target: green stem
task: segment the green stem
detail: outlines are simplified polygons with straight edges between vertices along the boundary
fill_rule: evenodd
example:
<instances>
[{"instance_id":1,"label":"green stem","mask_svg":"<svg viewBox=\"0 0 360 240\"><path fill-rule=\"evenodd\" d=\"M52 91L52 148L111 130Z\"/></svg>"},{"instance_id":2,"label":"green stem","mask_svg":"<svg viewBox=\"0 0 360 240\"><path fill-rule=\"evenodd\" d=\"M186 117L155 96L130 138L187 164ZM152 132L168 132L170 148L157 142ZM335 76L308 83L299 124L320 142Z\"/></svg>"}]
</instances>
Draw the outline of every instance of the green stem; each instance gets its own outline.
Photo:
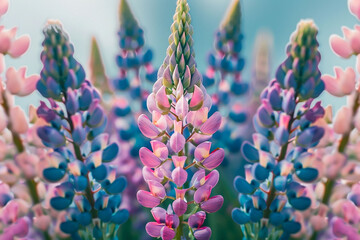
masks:
<instances>
[{"instance_id":1,"label":"green stem","mask_svg":"<svg viewBox=\"0 0 360 240\"><path fill-rule=\"evenodd\" d=\"M179 217L179 225L176 230L175 240L181 240L183 233L183 216Z\"/></svg>"}]
</instances>

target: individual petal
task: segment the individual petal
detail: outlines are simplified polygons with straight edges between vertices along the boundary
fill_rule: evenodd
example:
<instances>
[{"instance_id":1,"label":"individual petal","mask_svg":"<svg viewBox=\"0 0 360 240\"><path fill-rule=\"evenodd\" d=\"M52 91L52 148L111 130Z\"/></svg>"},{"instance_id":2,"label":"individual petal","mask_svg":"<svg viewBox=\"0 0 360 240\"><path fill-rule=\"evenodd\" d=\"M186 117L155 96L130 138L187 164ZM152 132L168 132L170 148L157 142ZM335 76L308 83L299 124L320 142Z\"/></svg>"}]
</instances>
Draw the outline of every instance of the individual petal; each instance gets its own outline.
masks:
<instances>
[{"instance_id":1,"label":"individual petal","mask_svg":"<svg viewBox=\"0 0 360 240\"><path fill-rule=\"evenodd\" d=\"M211 146L211 142L207 141L202 143L197 146L194 152L195 159L198 161L202 161L203 160L209 156L209 154Z\"/></svg>"},{"instance_id":2,"label":"individual petal","mask_svg":"<svg viewBox=\"0 0 360 240\"><path fill-rule=\"evenodd\" d=\"M158 238L161 236L161 230L164 226L164 224L162 224L154 222L150 222L146 224L145 229L146 231L151 237Z\"/></svg>"},{"instance_id":3,"label":"individual petal","mask_svg":"<svg viewBox=\"0 0 360 240\"><path fill-rule=\"evenodd\" d=\"M141 147L139 151L139 157L142 163L146 166L150 168L154 168L160 165L162 162L154 153L145 147Z\"/></svg>"},{"instance_id":4,"label":"individual petal","mask_svg":"<svg viewBox=\"0 0 360 240\"><path fill-rule=\"evenodd\" d=\"M194 200L196 203L200 203L209 199L211 193L212 187L209 185L204 185L196 190L194 196Z\"/></svg>"},{"instance_id":5,"label":"individual petal","mask_svg":"<svg viewBox=\"0 0 360 240\"><path fill-rule=\"evenodd\" d=\"M191 111L188 113L186 118L187 122L187 123L192 124L195 128L199 128L207 119L208 115L208 108L204 107L196 111Z\"/></svg>"},{"instance_id":6,"label":"individual petal","mask_svg":"<svg viewBox=\"0 0 360 240\"><path fill-rule=\"evenodd\" d=\"M202 90L196 85L195 86L194 91L190 101L190 109L191 111L195 111L199 110L202 106L204 101L204 95Z\"/></svg>"},{"instance_id":7,"label":"individual petal","mask_svg":"<svg viewBox=\"0 0 360 240\"><path fill-rule=\"evenodd\" d=\"M160 207L156 207L152 209L151 212L154 218L157 223L165 223L166 214L166 210Z\"/></svg>"},{"instance_id":8,"label":"individual petal","mask_svg":"<svg viewBox=\"0 0 360 240\"><path fill-rule=\"evenodd\" d=\"M330 38L330 44L333 51L338 55L343 58L348 58L353 54L353 50L351 48L350 44L345 40L337 35L331 35Z\"/></svg>"},{"instance_id":9,"label":"individual petal","mask_svg":"<svg viewBox=\"0 0 360 240\"><path fill-rule=\"evenodd\" d=\"M211 236L212 233L210 228L208 227L201 227L203 228L198 228L198 229L194 231L194 236L196 240L209 240Z\"/></svg>"},{"instance_id":10,"label":"individual petal","mask_svg":"<svg viewBox=\"0 0 360 240\"><path fill-rule=\"evenodd\" d=\"M184 169L180 167L176 167L172 172L171 177L175 184L179 187L183 186L187 179L188 174L187 173Z\"/></svg>"},{"instance_id":11,"label":"individual petal","mask_svg":"<svg viewBox=\"0 0 360 240\"><path fill-rule=\"evenodd\" d=\"M9 4L9 0L0 0L0 17L6 13L8 9Z\"/></svg>"},{"instance_id":12,"label":"individual petal","mask_svg":"<svg viewBox=\"0 0 360 240\"><path fill-rule=\"evenodd\" d=\"M26 116L24 111L18 106L17 106L10 109L10 119L12 127L12 130L19 134L21 134L25 133L28 129L28 124Z\"/></svg>"},{"instance_id":13,"label":"individual petal","mask_svg":"<svg viewBox=\"0 0 360 240\"><path fill-rule=\"evenodd\" d=\"M351 13L360 20L360 2L356 0L349 0L348 2L348 6Z\"/></svg>"},{"instance_id":14,"label":"individual petal","mask_svg":"<svg viewBox=\"0 0 360 240\"><path fill-rule=\"evenodd\" d=\"M181 133L175 132L171 135L170 142L170 146L172 150L176 153L179 153L184 148L186 140L184 136Z\"/></svg>"},{"instance_id":15,"label":"individual petal","mask_svg":"<svg viewBox=\"0 0 360 240\"><path fill-rule=\"evenodd\" d=\"M175 236L175 231L166 226L164 226L161 230L161 236L163 240L172 240Z\"/></svg>"},{"instance_id":16,"label":"individual petal","mask_svg":"<svg viewBox=\"0 0 360 240\"><path fill-rule=\"evenodd\" d=\"M188 223L191 228L200 228L203 224L206 218L206 213L204 211L200 211L196 213L191 215L188 220Z\"/></svg>"},{"instance_id":17,"label":"individual petal","mask_svg":"<svg viewBox=\"0 0 360 240\"><path fill-rule=\"evenodd\" d=\"M200 128L200 130L203 134L210 135L214 134L220 127L222 120L221 114L219 112L215 112Z\"/></svg>"},{"instance_id":18,"label":"individual petal","mask_svg":"<svg viewBox=\"0 0 360 240\"><path fill-rule=\"evenodd\" d=\"M189 109L189 105L184 96L180 96L182 97L177 101L175 108L175 112L179 119L182 120L185 118L188 113Z\"/></svg>"},{"instance_id":19,"label":"individual petal","mask_svg":"<svg viewBox=\"0 0 360 240\"><path fill-rule=\"evenodd\" d=\"M180 217L181 216L187 211L187 204L183 199L179 198L175 200L172 205L174 211L176 215Z\"/></svg>"},{"instance_id":20,"label":"individual petal","mask_svg":"<svg viewBox=\"0 0 360 240\"><path fill-rule=\"evenodd\" d=\"M202 184L205 184L209 185L213 188L215 187L219 180L219 172L217 170L213 170L215 171L211 171L206 177L203 178L205 179L201 180L201 182L205 181L206 182Z\"/></svg>"},{"instance_id":21,"label":"individual petal","mask_svg":"<svg viewBox=\"0 0 360 240\"><path fill-rule=\"evenodd\" d=\"M343 134L349 131L350 131L352 120L352 113L350 108L346 106L342 106L338 111L334 120L334 123L333 128L335 132L339 134Z\"/></svg>"},{"instance_id":22,"label":"individual petal","mask_svg":"<svg viewBox=\"0 0 360 240\"><path fill-rule=\"evenodd\" d=\"M225 156L225 152L224 150L220 148L213 151L207 158L202 161L202 165L208 169L211 170L219 166L222 162Z\"/></svg>"},{"instance_id":23,"label":"individual petal","mask_svg":"<svg viewBox=\"0 0 360 240\"><path fill-rule=\"evenodd\" d=\"M159 197L153 196L151 192L148 192L143 190L139 190L137 193L137 199L139 203L143 206L148 208L152 208L157 206L159 205L161 201Z\"/></svg>"},{"instance_id":24,"label":"individual petal","mask_svg":"<svg viewBox=\"0 0 360 240\"><path fill-rule=\"evenodd\" d=\"M175 167L179 167L183 168L186 160L188 158L185 156L172 156L172 160L174 164Z\"/></svg>"},{"instance_id":25,"label":"individual petal","mask_svg":"<svg viewBox=\"0 0 360 240\"><path fill-rule=\"evenodd\" d=\"M160 133L159 129L153 124L145 114L143 114L139 116L138 120L138 124L139 128L143 135L149 138L156 138Z\"/></svg>"},{"instance_id":26,"label":"individual petal","mask_svg":"<svg viewBox=\"0 0 360 240\"><path fill-rule=\"evenodd\" d=\"M151 193L155 196L161 199L164 199L166 195L166 192L164 186L160 183L156 181L151 181L151 180L147 182Z\"/></svg>"},{"instance_id":27,"label":"individual petal","mask_svg":"<svg viewBox=\"0 0 360 240\"><path fill-rule=\"evenodd\" d=\"M200 204L201 209L205 211L205 212L212 213L217 211L222 207L224 200L222 196L221 195L217 195L213 197L212 197Z\"/></svg>"},{"instance_id":28,"label":"individual petal","mask_svg":"<svg viewBox=\"0 0 360 240\"><path fill-rule=\"evenodd\" d=\"M157 105L158 108L165 112L167 112L169 111L171 107L168 96L166 94L166 90L165 86L162 86L158 91L155 96L155 98Z\"/></svg>"},{"instance_id":29,"label":"individual petal","mask_svg":"<svg viewBox=\"0 0 360 240\"><path fill-rule=\"evenodd\" d=\"M28 50L30 43L30 37L27 35L23 35L12 42L10 49L9 48L8 52L12 57L16 58L22 55Z\"/></svg>"}]
</instances>

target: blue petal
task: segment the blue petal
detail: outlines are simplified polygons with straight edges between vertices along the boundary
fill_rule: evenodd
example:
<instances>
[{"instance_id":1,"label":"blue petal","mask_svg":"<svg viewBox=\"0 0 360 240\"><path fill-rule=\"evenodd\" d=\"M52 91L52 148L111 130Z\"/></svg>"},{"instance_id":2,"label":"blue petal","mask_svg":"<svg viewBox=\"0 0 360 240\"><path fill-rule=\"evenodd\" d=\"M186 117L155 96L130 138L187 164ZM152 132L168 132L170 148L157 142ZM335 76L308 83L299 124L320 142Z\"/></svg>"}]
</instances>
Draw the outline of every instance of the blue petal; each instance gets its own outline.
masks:
<instances>
[{"instance_id":1,"label":"blue petal","mask_svg":"<svg viewBox=\"0 0 360 240\"><path fill-rule=\"evenodd\" d=\"M250 194L255 190L253 186L249 183L242 177L240 176L236 176L234 180L234 186L236 190L240 193L245 194Z\"/></svg>"},{"instance_id":2,"label":"blue petal","mask_svg":"<svg viewBox=\"0 0 360 240\"><path fill-rule=\"evenodd\" d=\"M106 166L102 164L91 171L92 175L97 181L101 181L105 179L107 175L107 171Z\"/></svg>"},{"instance_id":3,"label":"blue petal","mask_svg":"<svg viewBox=\"0 0 360 240\"><path fill-rule=\"evenodd\" d=\"M257 149L250 143L247 141L246 141L242 144L241 149L241 151L243 156L247 161L251 162L255 162L259 161L259 153Z\"/></svg>"},{"instance_id":4,"label":"blue petal","mask_svg":"<svg viewBox=\"0 0 360 240\"><path fill-rule=\"evenodd\" d=\"M112 210L108 207L104 208L106 209L98 210L98 217L104 222L109 222L111 220L112 214Z\"/></svg>"},{"instance_id":5,"label":"blue petal","mask_svg":"<svg viewBox=\"0 0 360 240\"><path fill-rule=\"evenodd\" d=\"M57 182L61 180L64 176L66 172L62 169L51 167L43 170L43 175L46 180L50 182Z\"/></svg>"},{"instance_id":6,"label":"blue petal","mask_svg":"<svg viewBox=\"0 0 360 240\"><path fill-rule=\"evenodd\" d=\"M79 230L80 225L79 227L79 223L72 221L65 221L60 224L60 229L65 233L70 234L74 233Z\"/></svg>"},{"instance_id":7,"label":"blue petal","mask_svg":"<svg viewBox=\"0 0 360 240\"><path fill-rule=\"evenodd\" d=\"M311 182L315 180L318 176L318 170L314 168L302 168L304 169L297 170L296 173L297 177L301 180L305 182Z\"/></svg>"},{"instance_id":8,"label":"blue petal","mask_svg":"<svg viewBox=\"0 0 360 240\"><path fill-rule=\"evenodd\" d=\"M238 208L236 208L232 210L232 217L235 222L242 225L242 224L246 224L246 223L250 222L250 218L246 213L242 211Z\"/></svg>"},{"instance_id":9,"label":"blue petal","mask_svg":"<svg viewBox=\"0 0 360 240\"><path fill-rule=\"evenodd\" d=\"M310 207L311 203L311 199L306 197L300 197L296 198L290 198L289 201L290 205L297 210L303 211Z\"/></svg>"},{"instance_id":10,"label":"blue petal","mask_svg":"<svg viewBox=\"0 0 360 240\"><path fill-rule=\"evenodd\" d=\"M126 222L126 221L129 217L129 211L126 209L122 209L118 211L112 216L111 221L112 222L116 224L121 224L125 222Z\"/></svg>"},{"instance_id":11,"label":"blue petal","mask_svg":"<svg viewBox=\"0 0 360 240\"><path fill-rule=\"evenodd\" d=\"M63 210L69 207L72 202L72 199L65 198L61 197L52 197L50 201L50 205L56 210L61 211L59 210Z\"/></svg>"},{"instance_id":12,"label":"blue petal","mask_svg":"<svg viewBox=\"0 0 360 240\"><path fill-rule=\"evenodd\" d=\"M113 160L118 155L119 149L118 145L116 143L112 143L103 150L102 155L102 161L105 162L109 162Z\"/></svg>"},{"instance_id":13,"label":"blue petal","mask_svg":"<svg viewBox=\"0 0 360 240\"><path fill-rule=\"evenodd\" d=\"M283 222L282 227L284 231L285 232L289 234L293 234L299 232L301 228L301 224L297 222L293 221L289 221L284 223Z\"/></svg>"},{"instance_id":14,"label":"blue petal","mask_svg":"<svg viewBox=\"0 0 360 240\"><path fill-rule=\"evenodd\" d=\"M104 181L103 186L107 192L109 192L111 194L116 194L120 193L126 188L127 184L126 178L122 176L118 178L114 181L114 182L108 185L107 186L108 181Z\"/></svg>"}]
</instances>

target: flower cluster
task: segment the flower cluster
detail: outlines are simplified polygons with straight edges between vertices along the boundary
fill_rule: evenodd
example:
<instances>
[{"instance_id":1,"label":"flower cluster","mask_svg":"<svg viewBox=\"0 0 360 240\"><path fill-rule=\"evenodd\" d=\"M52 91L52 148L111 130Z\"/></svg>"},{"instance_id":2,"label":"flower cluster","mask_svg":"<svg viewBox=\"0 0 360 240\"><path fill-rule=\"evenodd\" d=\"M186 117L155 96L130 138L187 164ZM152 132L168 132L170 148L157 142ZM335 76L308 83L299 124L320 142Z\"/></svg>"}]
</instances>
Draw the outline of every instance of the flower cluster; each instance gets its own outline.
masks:
<instances>
[{"instance_id":1,"label":"flower cluster","mask_svg":"<svg viewBox=\"0 0 360 240\"><path fill-rule=\"evenodd\" d=\"M20 67L18 70L11 66L7 68L5 64L6 55L12 58L17 58L23 55L29 47L30 41L29 36L25 35L18 37L16 35L17 28L7 29L3 26L0 26L0 72L1 76L0 82L0 196L0 239L28 238L31 237L40 239L43 238L49 239L48 231L49 221L50 217L45 215L41 202L44 196L44 184L38 181L38 169L45 151L41 149L42 145L38 140L34 130L39 122L32 118L30 123L25 113L20 106L15 105L14 98L28 96L34 91L39 75L26 76L26 67ZM7 12L9 5L8 0L2 0L0 3L0 14L1 18ZM32 117L34 108L30 108L30 117Z\"/></svg>"},{"instance_id":2,"label":"flower cluster","mask_svg":"<svg viewBox=\"0 0 360 240\"><path fill-rule=\"evenodd\" d=\"M160 237L165 240L174 239L182 239L187 233L197 239L209 239L211 235L211 229L203 225L206 216L205 212L212 213L220 209L223 203L223 197L219 195L211 197L211 192L219 180L219 173L214 169L221 164L224 158L224 149L211 149L211 142L207 141L219 129L221 122L221 115L217 112L208 117L209 110L211 106L211 99L202 83L202 77L196 67L194 56L191 20L189 12L189 7L186 0L178 0L173 23L171 27L172 34L169 38L170 45L167 50L167 55L158 73L158 79L153 87L153 91L147 99L147 107L152 116L152 120L142 113L138 120L138 125L142 133L151 140L151 150L145 147L141 148L139 152L140 158L144 165L143 176L151 191L141 190L137 192L137 200L145 207L152 208L151 212L156 222L151 222L146 225L146 232L153 237ZM187 220L187 226L183 225ZM161 206L165 206L166 210Z\"/></svg>"},{"instance_id":3,"label":"flower cluster","mask_svg":"<svg viewBox=\"0 0 360 240\"><path fill-rule=\"evenodd\" d=\"M287 48L287 59L277 68L276 77L261 94L262 103L258 109L253 120L254 126L257 132L253 136L254 145L248 142L244 142L241 150L245 159L254 164L245 166L245 177L235 177L234 186L240 193L239 199L241 207L233 210L232 214L234 221L241 225L246 238L253 239L271 237L289 239L291 235L300 231L301 225L293 214L294 210L302 211L310 207L311 203L307 190L304 184L316 180L318 176L318 170L312 166L312 162L306 161L313 147L317 145L324 134L324 129L314 125L315 121L323 116L324 111L319 102L312 104L314 99L322 93L324 86L318 66L320 59L320 54L317 49L319 44L316 39L317 29L312 21L301 21L298 25L296 32L292 35L290 43Z\"/></svg>"},{"instance_id":4,"label":"flower cluster","mask_svg":"<svg viewBox=\"0 0 360 240\"><path fill-rule=\"evenodd\" d=\"M333 239L337 238L356 239L360 239L360 234L358 230L360 227L360 204L359 171L360 167L358 150L360 127L358 123L360 115L359 111L360 101L359 87L357 86L356 73L360 75L360 56L357 50L360 42L359 31L359 26L355 26L355 31L344 27L345 40L336 35L330 36L330 43L331 47L335 53L343 58L348 58L353 54L357 57L356 71L351 66L344 69L335 66L335 76L325 75L322 78L325 83L326 89L332 96L341 97L345 96L348 98L347 105L340 108L337 112L333 121L330 109L323 118L318 120L316 124L323 127L326 131L326 137L317 148L317 157L323 160L319 166L321 175L323 181L314 186L314 199L320 201L310 212L303 215L304 221L304 236L308 233L312 233L311 239ZM349 0L349 11L360 19L358 1Z\"/></svg>"},{"instance_id":5,"label":"flower cluster","mask_svg":"<svg viewBox=\"0 0 360 240\"><path fill-rule=\"evenodd\" d=\"M74 48L59 22L49 22L43 32L45 36L41 58L44 66L41 72L40 79L37 83L37 90L48 100L50 108L43 101L37 110L38 116L46 121L46 125L38 128L37 133L45 146L52 149L48 155L49 160L42 173L43 177L49 182L57 183L49 192L50 204L53 209L59 211L67 210L67 214L62 214L62 220L59 230L75 239L91 234L96 239L108 238L113 239L119 225L126 221L129 215L128 210L119 208L121 201L121 192L126 188L126 179L118 174L118 167L108 164L117 157L119 149L117 143L109 143L109 135L104 133L107 123L107 118L100 103L100 94L85 77L84 69L74 58ZM86 229L91 226L92 233Z\"/></svg>"}]
</instances>

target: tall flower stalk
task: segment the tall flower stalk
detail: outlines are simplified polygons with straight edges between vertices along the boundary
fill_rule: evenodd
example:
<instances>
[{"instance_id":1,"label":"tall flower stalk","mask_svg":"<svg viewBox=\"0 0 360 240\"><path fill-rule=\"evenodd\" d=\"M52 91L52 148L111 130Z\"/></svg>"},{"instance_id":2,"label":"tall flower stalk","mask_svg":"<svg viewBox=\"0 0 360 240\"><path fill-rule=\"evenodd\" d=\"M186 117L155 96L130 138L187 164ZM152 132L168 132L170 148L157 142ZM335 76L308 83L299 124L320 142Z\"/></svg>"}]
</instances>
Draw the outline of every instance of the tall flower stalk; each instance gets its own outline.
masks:
<instances>
[{"instance_id":1,"label":"tall flower stalk","mask_svg":"<svg viewBox=\"0 0 360 240\"><path fill-rule=\"evenodd\" d=\"M59 22L49 22L43 32L45 36L43 43L44 48L41 57L44 66L41 72L41 78L37 84L37 89L49 102L50 108L42 101L37 111L38 116L45 120L49 124L38 128L37 132L44 145L53 150L49 152L50 163L43 171L43 175L46 180L53 183L58 183L50 194L50 206L57 211L68 211L63 217L60 226L60 230L74 239L86 239L90 238L101 239L114 239L118 226L127 220L129 213L126 209L120 209L121 198L120 193L126 188L126 179L119 175L118 166L111 165L110 162L117 158L119 149L116 143L109 143L109 135L104 133L107 123L107 118L100 103L101 95L85 77L85 73L82 66L74 58L74 48Z\"/></svg>"},{"instance_id":2,"label":"tall flower stalk","mask_svg":"<svg viewBox=\"0 0 360 240\"><path fill-rule=\"evenodd\" d=\"M360 239L360 234L358 230L360 226L360 207L359 162L359 156L356 149L359 143L357 139L359 135L360 128L358 122L360 115L359 111L360 101L359 86L355 76L360 73L360 52L358 49L360 39L359 35L360 29L357 24L353 30L343 26L344 38L334 34L330 38L330 44L333 51L342 58L347 59L356 55L356 71L351 66L344 69L335 66L335 76L325 75L323 77L327 91L332 95L336 97L348 97L347 105L340 108L336 114L334 121L330 125L332 117L330 112L327 118L322 119L318 124L324 126L327 130L327 136L331 136L318 147L319 157L323 160L321 166L323 170L323 181L316 186L316 191L319 202L319 207L314 209L314 211L309 219L309 227L312 233L311 239L324 239L335 238ZM349 0L348 4L350 12L360 20L360 6L357 1Z\"/></svg>"},{"instance_id":3,"label":"tall flower stalk","mask_svg":"<svg viewBox=\"0 0 360 240\"><path fill-rule=\"evenodd\" d=\"M254 125L257 132L253 136L254 145L245 141L242 146L242 153L245 159L254 164L245 166L245 177L236 177L234 181L235 188L240 192L239 198L241 207L233 210L232 214L234 221L241 225L246 238L264 239L271 238L289 239L291 235L300 231L301 226L293 212L297 210L303 211L311 206L311 200L307 195L304 183L315 181L319 172L310 163L303 160L311 153L312 148L317 145L324 133L324 129L312 124L319 118L323 117L324 111L319 102L312 104L313 100L323 92L324 86L318 66L320 59L316 37L318 31L313 22L309 21L301 21L291 39L286 51L288 57L279 67L276 73L276 77L261 94L262 103L254 117Z\"/></svg>"},{"instance_id":4,"label":"tall flower stalk","mask_svg":"<svg viewBox=\"0 0 360 240\"><path fill-rule=\"evenodd\" d=\"M188 236L197 239L209 239L211 235L211 228L203 226L207 213L216 212L223 205L223 197L219 195L210 197L211 191L218 181L219 173L214 169L222 163L224 156L224 149L211 150L211 142L207 141L219 128L221 123L221 115L217 112L208 118L208 113L211 106L211 99L202 84L202 77L197 69L194 57L191 21L187 0L178 0L170 35L169 40L170 45L167 50L167 55L158 73L158 79L153 87L153 91L147 99L147 107L152 116L152 122L144 113L139 117L138 122L140 130L146 137L151 138L151 150L145 147L141 148L139 153L141 161L145 166L143 170L143 176L151 191L141 190L137 192L137 200L145 207L150 208L155 221L146 224L146 232L153 237L160 237L165 240L170 239L182 239Z\"/></svg>"}]
</instances>

